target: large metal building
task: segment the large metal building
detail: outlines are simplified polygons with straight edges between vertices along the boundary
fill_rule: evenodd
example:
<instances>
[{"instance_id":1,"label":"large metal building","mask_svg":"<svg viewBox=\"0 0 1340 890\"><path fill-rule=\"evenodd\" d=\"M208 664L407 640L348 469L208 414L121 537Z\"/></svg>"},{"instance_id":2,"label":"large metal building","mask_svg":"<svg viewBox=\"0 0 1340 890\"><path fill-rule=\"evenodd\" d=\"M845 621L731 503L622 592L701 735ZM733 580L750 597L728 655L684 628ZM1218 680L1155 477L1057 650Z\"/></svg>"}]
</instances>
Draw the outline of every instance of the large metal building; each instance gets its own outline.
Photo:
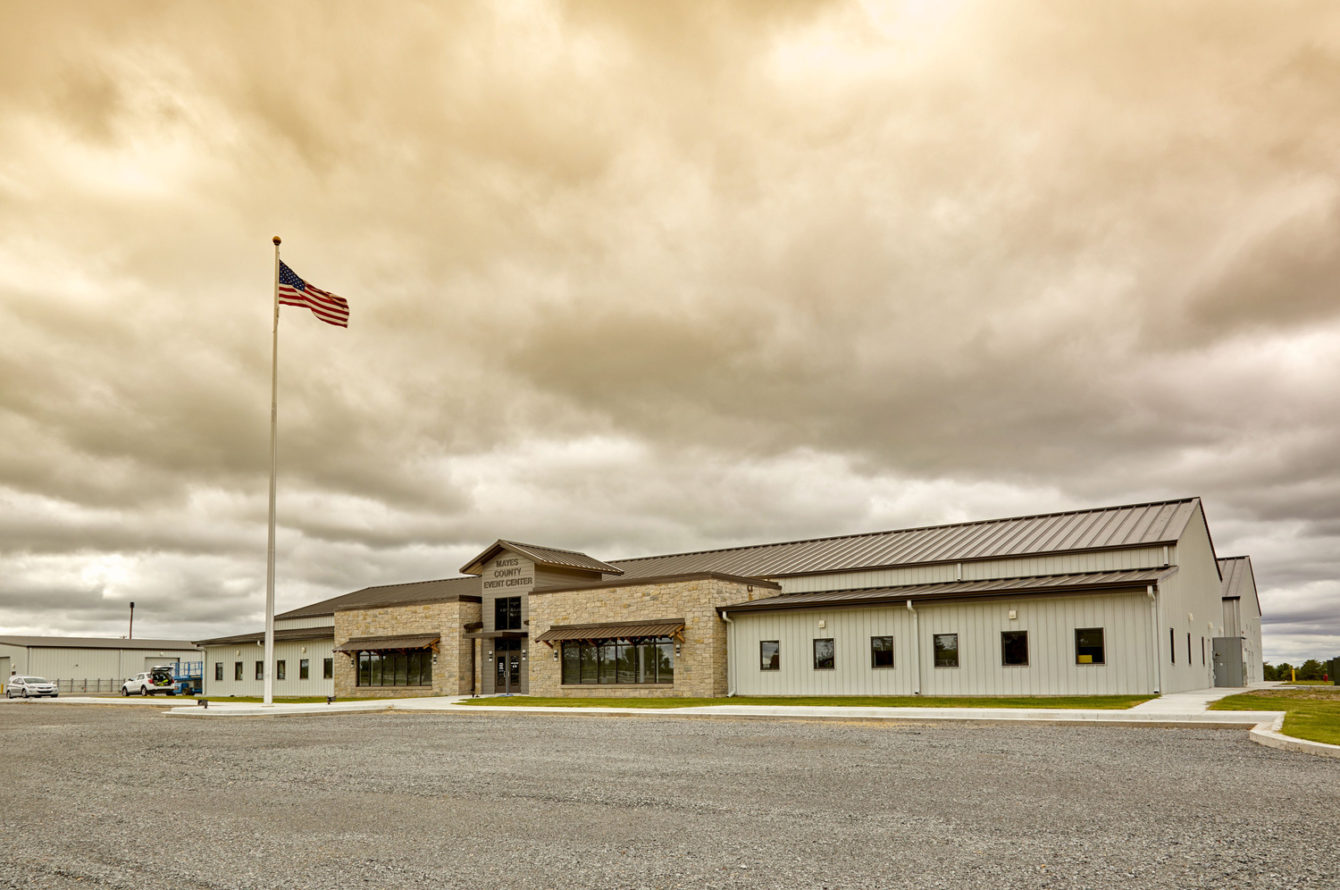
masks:
<instances>
[{"instance_id":1,"label":"large metal building","mask_svg":"<svg viewBox=\"0 0 1340 890\"><path fill-rule=\"evenodd\" d=\"M139 672L158 666L178 666L200 661L201 652L192 642L176 640L25 636L0 635L0 683L6 682L11 673L40 676L58 683L62 692L115 692L127 678Z\"/></svg>"},{"instance_id":2,"label":"large metal building","mask_svg":"<svg viewBox=\"0 0 1340 890\"><path fill-rule=\"evenodd\" d=\"M516 692L550 695L1051 695L1146 694L1252 682L1261 676L1260 611L1249 560L1217 560L1200 499L1187 499L611 561L568 550L498 540L461 568L462 577L365 589L276 616L276 694L413 695ZM259 633L204 641L207 693L258 694L264 676Z\"/></svg>"}]
</instances>

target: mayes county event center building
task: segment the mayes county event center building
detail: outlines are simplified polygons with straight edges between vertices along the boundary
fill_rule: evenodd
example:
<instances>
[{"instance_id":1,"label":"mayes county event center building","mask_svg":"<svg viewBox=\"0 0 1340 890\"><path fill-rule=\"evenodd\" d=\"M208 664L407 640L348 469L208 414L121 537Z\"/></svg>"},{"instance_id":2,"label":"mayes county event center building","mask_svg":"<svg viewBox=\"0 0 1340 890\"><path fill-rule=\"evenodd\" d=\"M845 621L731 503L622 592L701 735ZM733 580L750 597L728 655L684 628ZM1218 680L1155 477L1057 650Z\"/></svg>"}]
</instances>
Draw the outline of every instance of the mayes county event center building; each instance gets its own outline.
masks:
<instances>
[{"instance_id":1,"label":"mayes county event center building","mask_svg":"<svg viewBox=\"0 0 1340 890\"><path fill-rule=\"evenodd\" d=\"M1262 680L1260 603L1249 557L1217 558L1200 499L1188 499L612 561L569 550L498 540L461 568L462 577L366 588L275 616L275 695L397 696L514 693L548 696L899 695L1072 695L1143 694L1245 684ZM263 689L263 634L250 633L201 641L208 695L258 695Z\"/></svg>"}]
</instances>

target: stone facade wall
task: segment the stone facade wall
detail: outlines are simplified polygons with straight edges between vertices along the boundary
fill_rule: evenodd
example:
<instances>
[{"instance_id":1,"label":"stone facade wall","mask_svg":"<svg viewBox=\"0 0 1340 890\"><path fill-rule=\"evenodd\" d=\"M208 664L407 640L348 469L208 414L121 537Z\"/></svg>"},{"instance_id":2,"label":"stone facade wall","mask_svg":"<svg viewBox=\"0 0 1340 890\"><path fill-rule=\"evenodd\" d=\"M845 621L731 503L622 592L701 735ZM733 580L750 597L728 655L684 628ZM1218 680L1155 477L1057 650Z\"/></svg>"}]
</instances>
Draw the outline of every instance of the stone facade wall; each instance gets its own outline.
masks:
<instances>
[{"instance_id":1,"label":"stone facade wall","mask_svg":"<svg viewBox=\"0 0 1340 890\"><path fill-rule=\"evenodd\" d=\"M654 584L619 586L532 594L530 606L529 694L536 696L588 697L593 696L724 696L727 691L726 625L716 614L715 607L737 603L753 598L744 582L707 578ZM535 640L552 626L674 618L685 619L684 642L675 660L675 680L672 686L620 685L562 685L560 662L553 657L557 648Z\"/></svg>"},{"instance_id":2,"label":"stone facade wall","mask_svg":"<svg viewBox=\"0 0 1340 890\"><path fill-rule=\"evenodd\" d=\"M469 694L470 688L470 640L463 637L463 624L480 621L480 603L460 601L384 607L335 613L335 643L339 645L358 637L394 636L418 633L441 635L434 666L432 686L390 687L357 687L357 664L347 653L336 653L334 667L334 692L337 697L379 698Z\"/></svg>"}]
</instances>

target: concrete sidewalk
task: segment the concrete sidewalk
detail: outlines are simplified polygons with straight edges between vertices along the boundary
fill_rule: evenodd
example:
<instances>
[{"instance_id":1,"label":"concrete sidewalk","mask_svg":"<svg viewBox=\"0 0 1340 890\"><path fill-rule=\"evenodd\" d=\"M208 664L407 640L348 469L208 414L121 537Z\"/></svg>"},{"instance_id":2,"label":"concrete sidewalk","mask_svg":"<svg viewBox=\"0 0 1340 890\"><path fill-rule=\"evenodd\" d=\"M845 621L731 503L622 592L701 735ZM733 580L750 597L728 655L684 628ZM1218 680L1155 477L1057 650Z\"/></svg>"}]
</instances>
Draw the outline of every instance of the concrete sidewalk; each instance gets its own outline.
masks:
<instances>
[{"instance_id":1,"label":"concrete sidewalk","mask_svg":"<svg viewBox=\"0 0 1340 890\"><path fill-rule=\"evenodd\" d=\"M466 696L346 701L327 703L265 705L211 701L209 707L183 703L167 712L171 717L259 717L399 711L458 713L477 711L520 714L533 713L643 717L710 717L843 720L950 721L988 721L1121 724L1153 726L1249 727L1272 722L1279 713L1260 711L1207 711L1208 703L1244 689L1208 689L1168 695L1125 710L1058 709L804 706L730 704L666 709L603 707L550 707L476 704L459 706Z\"/></svg>"}]
</instances>

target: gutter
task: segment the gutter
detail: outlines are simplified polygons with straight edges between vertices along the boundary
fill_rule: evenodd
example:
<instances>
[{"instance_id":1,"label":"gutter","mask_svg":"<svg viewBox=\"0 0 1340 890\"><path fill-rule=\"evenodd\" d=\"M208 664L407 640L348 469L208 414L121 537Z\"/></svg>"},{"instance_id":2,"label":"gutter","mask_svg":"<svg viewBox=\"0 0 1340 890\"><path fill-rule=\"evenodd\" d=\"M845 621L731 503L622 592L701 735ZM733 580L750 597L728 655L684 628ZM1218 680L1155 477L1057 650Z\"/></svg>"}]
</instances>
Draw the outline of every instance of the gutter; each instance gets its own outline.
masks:
<instances>
[{"instance_id":1,"label":"gutter","mask_svg":"<svg viewBox=\"0 0 1340 890\"><path fill-rule=\"evenodd\" d=\"M727 642L726 651L727 665L727 697L734 697L736 693L734 679L734 658L736 651L734 621L729 617L726 611L722 610L720 614L721 619L727 624Z\"/></svg>"},{"instance_id":2,"label":"gutter","mask_svg":"<svg viewBox=\"0 0 1340 890\"><path fill-rule=\"evenodd\" d=\"M921 695L921 668L919 622L919 614L913 606L913 601L909 598L906 602L906 608L913 616L913 662L915 667L913 695Z\"/></svg>"},{"instance_id":3,"label":"gutter","mask_svg":"<svg viewBox=\"0 0 1340 890\"><path fill-rule=\"evenodd\" d=\"M1151 609L1152 656L1154 660L1154 671L1155 683L1154 694L1161 694L1162 682L1162 666L1158 620L1158 609L1157 588L1155 584L1148 584L1146 594L1150 601Z\"/></svg>"}]
</instances>

